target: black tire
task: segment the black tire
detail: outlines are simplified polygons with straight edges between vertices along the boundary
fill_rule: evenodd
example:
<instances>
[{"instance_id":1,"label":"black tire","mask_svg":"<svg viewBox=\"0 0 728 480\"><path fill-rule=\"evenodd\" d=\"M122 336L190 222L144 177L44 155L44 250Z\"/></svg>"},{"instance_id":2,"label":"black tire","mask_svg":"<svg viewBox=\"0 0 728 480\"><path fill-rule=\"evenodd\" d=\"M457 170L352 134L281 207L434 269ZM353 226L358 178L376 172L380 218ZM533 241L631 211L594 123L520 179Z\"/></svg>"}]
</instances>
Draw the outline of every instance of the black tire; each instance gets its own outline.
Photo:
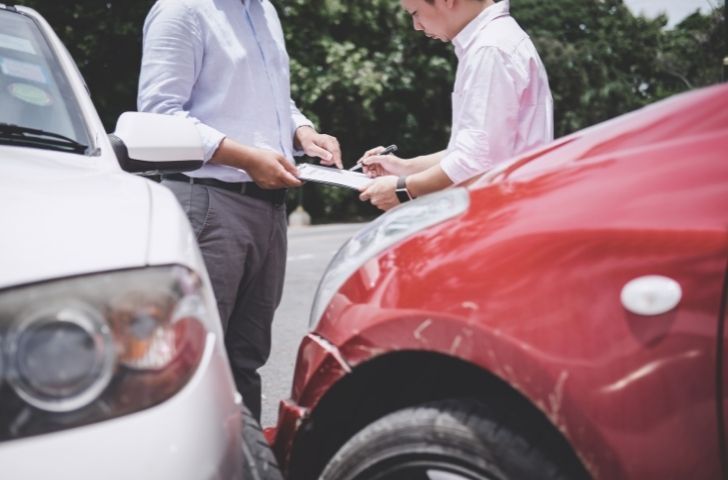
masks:
<instances>
[{"instance_id":1,"label":"black tire","mask_svg":"<svg viewBox=\"0 0 728 480\"><path fill-rule=\"evenodd\" d=\"M259 424L246 407L242 405L243 423L242 433L243 437L243 461L244 459L243 471L245 480L284 480L280 471L273 453L263 434L263 432Z\"/></svg>"},{"instance_id":2,"label":"black tire","mask_svg":"<svg viewBox=\"0 0 728 480\"><path fill-rule=\"evenodd\" d=\"M352 437L334 456L322 473L320 480L422 480L444 478L450 479L527 480L560 480L569 478L536 447L507 427L491 419L492 415L485 406L473 400L449 400L426 404L392 413L371 424Z\"/></svg>"}]
</instances>

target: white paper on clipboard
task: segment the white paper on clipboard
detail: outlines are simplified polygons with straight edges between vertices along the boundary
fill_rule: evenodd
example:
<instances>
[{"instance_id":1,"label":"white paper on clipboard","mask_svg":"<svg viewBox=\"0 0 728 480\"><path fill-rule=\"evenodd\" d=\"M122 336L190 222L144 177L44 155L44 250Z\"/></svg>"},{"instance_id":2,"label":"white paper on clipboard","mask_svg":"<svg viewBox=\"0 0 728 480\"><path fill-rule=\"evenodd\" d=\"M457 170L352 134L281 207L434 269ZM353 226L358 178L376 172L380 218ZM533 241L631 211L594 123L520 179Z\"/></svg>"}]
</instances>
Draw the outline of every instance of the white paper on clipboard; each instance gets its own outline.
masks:
<instances>
[{"instance_id":1,"label":"white paper on clipboard","mask_svg":"<svg viewBox=\"0 0 728 480\"><path fill-rule=\"evenodd\" d=\"M325 167L309 164L298 165L299 177L302 180L309 181L360 190L372 183L373 179L362 173L345 170L329 167Z\"/></svg>"}]
</instances>

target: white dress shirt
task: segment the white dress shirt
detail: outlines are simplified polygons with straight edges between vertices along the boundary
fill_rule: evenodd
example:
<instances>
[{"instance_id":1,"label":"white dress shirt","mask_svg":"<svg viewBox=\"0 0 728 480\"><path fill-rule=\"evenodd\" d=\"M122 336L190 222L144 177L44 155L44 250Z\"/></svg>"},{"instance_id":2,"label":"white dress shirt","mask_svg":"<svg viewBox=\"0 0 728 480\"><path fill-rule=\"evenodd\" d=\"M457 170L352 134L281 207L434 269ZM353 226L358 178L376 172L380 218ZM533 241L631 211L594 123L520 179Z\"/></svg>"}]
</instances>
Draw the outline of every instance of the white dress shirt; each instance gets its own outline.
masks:
<instances>
[{"instance_id":1,"label":"white dress shirt","mask_svg":"<svg viewBox=\"0 0 728 480\"><path fill-rule=\"evenodd\" d=\"M290 96L289 58L285 49L284 36L276 10L268 0L157 0L145 20L143 58L139 85L138 110L185 116L195 121L203 141L206 161L211 158L222 140L227 137L241 144L281 152L293 163L293 138L297 127L311 124L296 107ZM189 176L213 178L230 182L251 181L245 170L207 163Z\"/></svg>"},{"instance_id":2,"label":"white dress shirt","mask_svg":"<svg viewBox=\"0 0 728 480\"><path fill-rule=\"evenodd\" d=\"M453 115L451 136L446 155L440 163L442 169L453 182L457 183L490 169L498 163L553 140L553 104L546 71L531 40L510 15L508 0L503 0L486 9L466 26L453 40L456 54L459 60L452 100Z\"/></svg>"}]
</instances>

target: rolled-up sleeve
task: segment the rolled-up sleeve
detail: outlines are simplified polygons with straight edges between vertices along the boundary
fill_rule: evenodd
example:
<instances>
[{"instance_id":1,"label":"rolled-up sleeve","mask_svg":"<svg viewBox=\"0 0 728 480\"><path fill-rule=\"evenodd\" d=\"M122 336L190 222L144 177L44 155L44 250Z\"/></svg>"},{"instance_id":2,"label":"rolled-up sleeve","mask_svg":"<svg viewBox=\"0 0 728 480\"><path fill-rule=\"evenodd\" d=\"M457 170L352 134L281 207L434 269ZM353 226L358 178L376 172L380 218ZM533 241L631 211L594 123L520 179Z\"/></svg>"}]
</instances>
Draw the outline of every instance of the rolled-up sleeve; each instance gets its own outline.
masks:
<instances>
[{"instance_id":1,"label":"rolled-up sleeve","mask_svg":"<svg viewBox=\"0 0 728 480\"><path fill-rule=\"evenodd\" d=\"M202 64L203 50L203 41L202 34L194 14L185 3L177 0L166 0L155 3L145 21L144 30L143 54L137 103L139 111L176 115L190 118L196 125L201 137L206 161L212 157L225 135L194 117L187 109L193 88Z\"/></svg>"},{"instance_id":2,"label":"rolled-up sleeve","mask_svg":"<svg viewBox=\"0 0 728 480\"><path fill-rule=\"evenodd\" d=\"M477 54L479 59L470 66L473 70L468 72L468 77L473 80L465 85L463 90L453 92L453 129L447 152L440 165L445 174L455 183L459 183L487 170L511 156L518 133L519 89L519 76L504 53L496 47L484 47Z\"/></svg>"},{"instance_id":3,"label":"rolled-up sleeve","mask_svg":"<svg viewBox=\"0 0 728 480\"><path fill-rule=\"evenodd\" d=\"M293 100L291 99L290 103L291 109L291 115L293 127L293 131L294 131L303 126L307 126L314 127L313 123L300 111Z\"/></svg>"}]
</instances>

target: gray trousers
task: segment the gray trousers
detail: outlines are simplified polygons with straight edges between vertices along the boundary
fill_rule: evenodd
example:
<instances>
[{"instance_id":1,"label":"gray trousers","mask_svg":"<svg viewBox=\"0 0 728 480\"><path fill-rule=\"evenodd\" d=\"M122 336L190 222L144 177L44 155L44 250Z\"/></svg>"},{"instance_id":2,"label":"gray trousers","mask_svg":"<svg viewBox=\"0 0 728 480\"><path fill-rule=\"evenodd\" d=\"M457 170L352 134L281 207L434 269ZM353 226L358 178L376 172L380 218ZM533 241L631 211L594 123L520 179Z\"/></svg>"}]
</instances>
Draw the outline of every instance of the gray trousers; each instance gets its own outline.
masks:
<instances>
[{"instance_id":1,"label":"gray trousers","mask_svg":"<svg viewBox=\"0 0 728 480\"><path fill-rule=\"evenodd\" d=\"M274 312L281 300L285 273L287 246L287 226L285 205L276 206L269 202L218 188L181 182L164 180L163 184L172 190L187 214L199 244L212 284L225 333L225 344L236 385L250 411L259 421L261 412L261 378L257 371L268 359L271 348L271 329Z\"/></svg>"}]
</instances>

